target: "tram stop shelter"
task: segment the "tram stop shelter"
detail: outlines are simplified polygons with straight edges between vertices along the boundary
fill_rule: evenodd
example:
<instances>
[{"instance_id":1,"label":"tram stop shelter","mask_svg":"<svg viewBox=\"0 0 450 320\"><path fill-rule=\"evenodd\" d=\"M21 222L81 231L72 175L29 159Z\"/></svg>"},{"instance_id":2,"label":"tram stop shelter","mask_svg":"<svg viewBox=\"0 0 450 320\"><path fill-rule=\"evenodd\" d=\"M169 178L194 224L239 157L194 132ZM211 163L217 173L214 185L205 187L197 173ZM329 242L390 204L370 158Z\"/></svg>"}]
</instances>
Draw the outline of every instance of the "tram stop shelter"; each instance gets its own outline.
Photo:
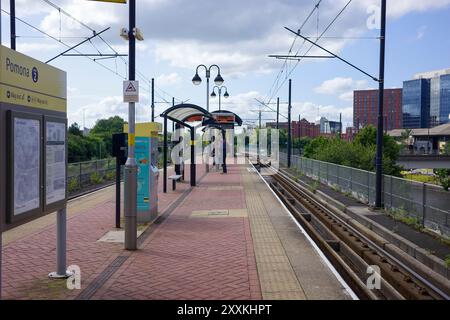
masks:
<instances>
[{"instance_id":1,"label":"tram stop shelter","mask_svg":"<svg viewBox=\"0 0 450 320\"><path fill-rule=\"evenodd\" d=\"M223 173L227 173L226 158L227 150L226 145L227 147L226 138L226 130L230 129L234 130L235 126L242 126L243 121L238 115L230 111L224 110L218 110L212 112L212 118L205 119L202 123L204 127L203 131L205 131L211 128L217 129L221 131L223 139ZM232 138L234 144L234 135Z\"/></svg>"},{"instance_id":2,"label":"tram stop shelter","mask_svg":"<svg viewBox=\"0 0 450 320\"><path fill-rule=\"evenodd\" d=\"M195 152L195 133L196 127L188 123L194 121L205 121L205 119L213 119L213 115L206 110L199 106L191 104L179 104L168 109L160 115L164 120L164 133L163 156L163 192L167 194L167 154L168 144L167 137L168 133L167 128L167 122L170 120L176 123L177 127L181 126L190 129L191 141L190 145L191 147L191 155L190 182L191 186L196 186L196 175Z\"/></svg>"}]
</instances>

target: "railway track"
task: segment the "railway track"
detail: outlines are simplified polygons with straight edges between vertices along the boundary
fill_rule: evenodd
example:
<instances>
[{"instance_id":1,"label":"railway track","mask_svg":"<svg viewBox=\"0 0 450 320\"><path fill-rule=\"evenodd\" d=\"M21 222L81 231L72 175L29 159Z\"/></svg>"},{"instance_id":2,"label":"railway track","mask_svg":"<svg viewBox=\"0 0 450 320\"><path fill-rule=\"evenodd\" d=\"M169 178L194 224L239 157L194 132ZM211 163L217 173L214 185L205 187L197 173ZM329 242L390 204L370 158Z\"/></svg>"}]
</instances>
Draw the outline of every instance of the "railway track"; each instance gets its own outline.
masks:
<instances>
[{"instance_id":1,"label":"railway track","mask_svg":"<svg viewBox=\"0 0 450 320\"><path fill-rule=\"evenodd\" d=\"M339 210L333 210L318 200L314 193L298 183L295 178L285 171L275 171L268 166L269 174L263 176L293 215L313 239L344 279L352 288L360 299L381 300L450 300L448 285L439 280L431 279L429 274L422 274L412 265L400 260L393 254L385 249L386 241ZM261 169L257 165L255 169Z\"/></svg>"}]
</instances>

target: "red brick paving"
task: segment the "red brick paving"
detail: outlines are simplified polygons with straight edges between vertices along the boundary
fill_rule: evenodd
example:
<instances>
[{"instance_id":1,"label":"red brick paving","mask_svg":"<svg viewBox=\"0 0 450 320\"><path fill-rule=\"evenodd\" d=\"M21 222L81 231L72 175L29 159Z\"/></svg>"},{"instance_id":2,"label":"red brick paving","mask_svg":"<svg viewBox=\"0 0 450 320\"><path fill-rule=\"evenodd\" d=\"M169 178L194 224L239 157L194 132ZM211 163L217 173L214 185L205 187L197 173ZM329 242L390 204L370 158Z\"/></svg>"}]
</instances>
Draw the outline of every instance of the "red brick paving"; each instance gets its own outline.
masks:
<instances>
[{"instance_id":1,"label":"red brick paving","mask_svg":"<svg viewBox=\"0 0 450 320\"><path fill-rule=\"evenodd\" d=\"M228 175L211 172L172 214L144 243L141 249L131 257L93 298L98 299L261 299L259 284L248 218L189 218L190 214L195 210L245 209L245 199L242 190L210 190L209 187L228 186L239 186L241 182L238 167L230 168Z\"/></svg>"},{"instance_id":2,"label":"red brick paving","mask_svg":"<svg viewBox=\"0 0 450 320\"><path fill-rule=\"evenodd\" d=\"M93 299L260 299L261 296L248 218L189 218L192 210L245 209L244 191L236 188L221 191L212 189L222 186L241 186L241 178L237 167L230 167L228 176L211 171L182 203L146 240L138 252L124 253L122 244L100 243L96 241L114 226L114 199L108 201L68 220L68 264L75 264L80 266L82 274L82 289L86 288L117 256L126 254L130 255L128 259L122 266L94 296ZM11 243L4 247L3 264L3 299L74 299L81 291L67 291L64 282L48 280L46 275L55 268L55 226L53 225L33 234ZM165 194L160 193L160 213L174 201L189 187L189 183L178 184L175 192L171 192L171 183L168 182L169 193ZM199 166L198 180L203 172L203 166ZM161 193L162 182L159 187Z\"/></svg>"}]
</instances>

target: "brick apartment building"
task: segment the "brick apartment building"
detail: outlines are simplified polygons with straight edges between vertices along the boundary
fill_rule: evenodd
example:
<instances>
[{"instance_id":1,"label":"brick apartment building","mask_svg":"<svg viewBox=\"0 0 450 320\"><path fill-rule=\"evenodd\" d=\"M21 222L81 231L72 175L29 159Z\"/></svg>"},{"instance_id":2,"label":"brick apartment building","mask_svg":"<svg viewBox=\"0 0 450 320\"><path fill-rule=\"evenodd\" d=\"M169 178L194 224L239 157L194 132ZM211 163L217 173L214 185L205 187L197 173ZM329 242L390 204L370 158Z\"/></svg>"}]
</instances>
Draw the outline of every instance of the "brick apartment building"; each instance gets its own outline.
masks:
<instances>
[{"instance_id":1,"label":"brick apartment building","mask_svg":"<svg viewBox=\"0 0 450 320\"><path fill-rule=\"evenodd\" d=\"M377 128L378 116L378 90L359 90L354 92L354 98L353 109L354 115L353 119L354 123L354 128L362 128L368 125L373 125ZM385 89L384 94L384 126L385 130L402 129L403 121L403 115L402 108L403 104L402 99L402 94L403 90L399 87L394 89Z\"/></svg>"}]
</instances>

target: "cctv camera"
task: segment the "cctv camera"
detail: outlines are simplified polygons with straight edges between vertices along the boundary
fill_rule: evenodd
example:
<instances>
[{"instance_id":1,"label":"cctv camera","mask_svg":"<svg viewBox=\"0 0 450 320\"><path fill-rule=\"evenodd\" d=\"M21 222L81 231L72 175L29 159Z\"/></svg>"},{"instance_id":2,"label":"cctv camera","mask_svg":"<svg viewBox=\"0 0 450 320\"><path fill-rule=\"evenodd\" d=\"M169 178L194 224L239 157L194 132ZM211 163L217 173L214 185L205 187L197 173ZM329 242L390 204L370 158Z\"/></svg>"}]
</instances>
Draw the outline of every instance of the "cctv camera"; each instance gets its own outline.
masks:
<instances>
[{"instance_id":1,"label":"cctv camera","mask_svg":"<svg viewBox=\"0 0 450 320\"><path fill-rule=\"evenodd\" d=\"M121 28L120 34L120 38L121 37L126 40L129 40L128 30L125 28Z\"/></svg>"},{"instance_id":2,"label":"cctv camera","mask_svg":"<svg viewBox=\"0 0 450 320\"><path fill-rule=\"evenodd\" d=\"M144 40L144 36L142 32L139 28L134 28L133 33L133 34L138 41L142 41Z\"/></svg>"}]
</instances>

